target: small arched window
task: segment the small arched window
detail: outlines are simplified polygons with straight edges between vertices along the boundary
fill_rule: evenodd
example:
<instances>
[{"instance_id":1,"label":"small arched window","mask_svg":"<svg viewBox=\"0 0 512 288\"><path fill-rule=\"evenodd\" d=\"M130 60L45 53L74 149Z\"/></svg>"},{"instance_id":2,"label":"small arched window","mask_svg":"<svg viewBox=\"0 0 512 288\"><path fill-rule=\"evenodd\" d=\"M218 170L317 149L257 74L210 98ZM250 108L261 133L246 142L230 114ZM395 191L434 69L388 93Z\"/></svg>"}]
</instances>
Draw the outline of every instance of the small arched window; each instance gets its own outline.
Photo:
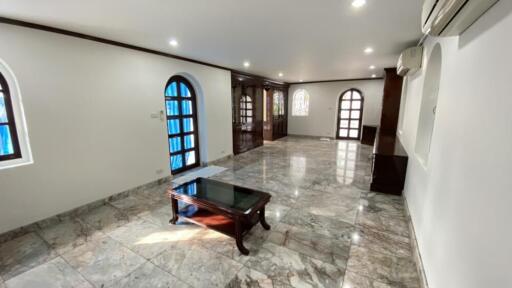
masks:
<instances>
[{"instance_id":1,"label":"small arched window","mask_svg":"<svg viewBox=\"0 0 512 288\"><path fill-rule=\"evenodd\" d=\"M7 82L4 76L0 72L0 161L3 161L17 159L22 157L18 137L14 115L10 90Z\"/></svg>"},{"instance_id":2,"label":"small arched window","mask_svg":"<svg viewBox=\"0 0 512 288\"><path fill-rule=\"evenodd\" d=\"M295 92L292 99L293 103L292 112L292 116L308 116L309 114L309 101L310 97L308 92L304 89L299 89L295 91Z\"/></svg>"},{"instance_id":3,"label":"small arched window","mask_svg":"<svg viewBox=\"0 0 512 288\"><path fill-rule=\"evenodd\" d=\"M168 82L165 89L165 96L167 117L168 133L168 138L170 154L170 161L171 173L174 174L199 166L199 147L197 121L196 95L192 86L188 80L181 76L173 76Z\"/></svg>"},{"instance_id":4,"label":"small arched window","mask_svg":"<svg viewBox=\"0 0 512 288\"><path fill-rule=\"evenodd\" d=\"M361 131L362 120L364 99L361 92L356 89L350 89L344 92L343 92L339 99L337 123L337 139L347 139L356 140L360 139Z\"/></svg>"},{"instance_id":5,"label":"small arched window","mask_svg":"<svg viewBox=\"0 0 512 288\"><path fill-rule=\"evenodd\" d=\"M253 105L252 98L248 95L242 95L240 102L240 106L241 122L243 124L252 123L253 117Z\"/></svg>"}]
</instances>

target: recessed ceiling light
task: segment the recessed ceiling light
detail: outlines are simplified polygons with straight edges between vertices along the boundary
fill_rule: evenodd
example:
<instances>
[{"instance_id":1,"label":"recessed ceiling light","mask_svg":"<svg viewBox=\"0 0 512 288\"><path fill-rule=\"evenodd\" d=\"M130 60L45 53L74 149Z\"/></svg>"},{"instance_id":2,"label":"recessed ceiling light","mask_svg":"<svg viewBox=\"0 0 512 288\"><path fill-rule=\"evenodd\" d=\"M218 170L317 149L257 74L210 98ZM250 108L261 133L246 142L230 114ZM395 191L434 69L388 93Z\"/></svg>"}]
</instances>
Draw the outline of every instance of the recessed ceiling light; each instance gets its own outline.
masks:
<instances>
[{"instance_id":1,"label":"recessed ceiling light","mask_svg":"<svg viewBox=\"0 0 512 288\"><path fill-rule=\"evenodd\" d=\"M366 0L355 0L352 2L352 6L356 8L359 8L365 5L366 4Z\"/></svg>"},{"instance_id":2,"label":"recessed ceiling light","mask_svg":"<svg viewBox=\"0 0 512 288\"><path fill-rule=\"evenodd\" d=\"M250 67L250 62L248 61L244 61L243 66L246 68Z\"/></svg>"},{"instance_id":3,"label":"recessed ceiling light","mask_svg":"<svg viewBox=\"0 0 512 288\"><path fill-rule=\"evenodd\" d=\"M283 77L284 75L281 71L278 75L279 77Z\"/></svg>"},{"instance_id":4,"label":"recessed ceiling light","mask_svg":"<svg viewBox=\"0 0 512 288\"><path fill-rule=\"evenodd\" d=\"M299 80L299 82L303 82L303 80Z\"/></svg>"},{"instance_id":5,"label":"recessed ceiling light","mask_svg":"<svg viewBox=\"0 0 512 288\"><path fill-rule=\"evenodd\" d=\"M177 47L178 45L178 41L175 39L173 39L169 41L169 45L171 45L173 47Z\"/></svg>"},{"instance_id":6,"label":"recessed ceiling light","mask_svg":"<svg viewBox=\"0 0 512 288\"><path fill-rule=\"evenodd\" d=\"M371 76L372 78L376 78L378 76L376 74L372 74Z\"/></svg>"},{"instance_id":7,"label":"recessed ceiling light","mask_svg":"<svg viewBox=\"0 0 512 288\"><path fill-rule=\"evenodd\" d=\"M370 68L369 69L373 70L377 67L373 65L372 65L368 67Z\"/></svg>"},{"instance_id":8,"label":"recessed ceiling light","mask_svg":"<svg viewBox=\"0 0 512 288\"><path fill-rule=\"evenodd\" d=\"M372 49L374 48L368 47L364 50L364 53L369 54L373 53L374 50Z\"/></svg>"}]
</instances>

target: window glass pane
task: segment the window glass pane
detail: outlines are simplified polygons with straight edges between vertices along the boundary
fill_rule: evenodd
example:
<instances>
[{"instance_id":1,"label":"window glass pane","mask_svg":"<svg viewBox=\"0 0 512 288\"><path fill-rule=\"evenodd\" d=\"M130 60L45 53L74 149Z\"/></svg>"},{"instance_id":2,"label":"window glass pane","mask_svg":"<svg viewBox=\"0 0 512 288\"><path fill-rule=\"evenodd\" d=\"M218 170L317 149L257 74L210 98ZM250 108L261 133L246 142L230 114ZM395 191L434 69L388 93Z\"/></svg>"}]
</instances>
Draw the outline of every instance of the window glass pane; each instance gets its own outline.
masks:
<instances>
[{"instance_id":1,"label":"window glass pane","mask_svg":"<svg viewBox=\"0 0 512 288\"><path fill-rule=\"evenodd\" d=\"M347 91L344 95L343 93L342 100L349 100L351 99L351 95L350 91Z\"/></svg>"},{"instance_id":2,"label":"window glass pane","mask_svg":"<svg viewBox=\"0 0 512 288\"><path fill-rule=\"evenodd\" d=\"M183 100L181 104L182 104L182 114L185 115L192 115L192 102L188 100Z\"/></svg>"},{"instance_id":3,"label":"window glass pane","mask_svg":"<svg viewBox=\"0 0 512 288\"><path fill-rule=\"evenodd\" d=\"M357 128L355 129L359 128L359 120L354 120L350 122L350 128Z\"/></svg>"},{"instance_id":4,"label":"window glass pane","mask_svg":"<svg viewBox=\"0 0 512 288\"><path fill-rule=\"evenodd\" d=\"M174 97L176 97L178 95L177 92L177 84L176 82L172 82L172 83L168 85L165 92L165 96Z\"/></svg>"},{"instance_id":5,"label":"window glass pane","mask_svg":"<svg viewBox=\"0 0 512 288\"><path fill-rule=\"evenodd\" d=\"M348 135L348 130L346 129L340 129L339 132L339 136L342 137L347 137Z\"/></svg>"},{"instance_id":6,"label":"window glass pane","mask_svg":"<svg viewBox=\"0 0 512 288\"><path fill-rule=\"evenodd\" d=\"M9 127L6 125L0 125L0 156L9 155L14 153L13 145L12 144L12 140Z\"/></svg>"},{"instance_id":7,"label":"window glass pane","mask_svg":"<svg viewBox=\"0 0 512 288\"><path fill-rule=\"evenodd\" d=\"M355 91L353 91L352 94L352 99L355 100L360 100L361 98L361 96L359 92Z\"/></svg>"},{"instance_id":8,"label":"window glass pane","mask_svg":"<svg viewBox=\"0 0 512 288\"><path fill-rule=\"evenodd\" d=\"M360 117L360 111L358 110L353 110L351 113L351 118L355 119L359 119Z\"/></svg>"},{"instance_id":9,"label":"window glass pane","mask_svg":"<svg viewBox=\"0 0 512 288\"><path fill-rule=\"evenodd\" d=\"M350 101L342 101L341 108L344 109L350 109Z\"/></svg>"},{"instance_id":10,"label":"window glass pane","mask_svg":"<svg viewBox=\"0 0 512 288\"><path fill-rule=\"evenodd\" d=\"M195 164L196 160L195 159L195 153L196 152L193 151L185 153L186 164L187 166Z\"/></svg>"},{"instance_id":11,"label":"window glass pane","mask_svg":"<svg viewBox=\"0 0 512 288\"><path fill-rule=\"evenodd\" d=\"M194 122L192 118L184 118L183 121L183 126L184 124L183 131L184 132L190 132L194 131Z\"/></svg>"},{"instance_id":12,"label":"window glass pane","mask_svg":"<svg viewBox=\"0 0 512 288\"><path fill-rule=\"evenodd\" d=\"M5 100L4 95L1 91L0 93L0 122L7 122L7 117L6 113Z\"/></svg>"},{"instance_id":13,"label":"window glass pane","mask_svg":"<svg viewBox=\"0 0 512 288\"><path fill-rule=\"evenodd\" d=\"M358 130L356 129L351 129L350 132L349 137L353 138L357 138L358 136Z\"/></svg>"},{"instance_id":14,"label":"window glass pane","mask_svg":"<svg viewBox=\"0 0 512 288\"><path fill-rule=\"evenodd\" d=\"M190 91L187 86L186 84L182 83L180 83L180 92L182 97L191 97Z\"/></svg>"},{"instance_id":15,"label":"window glass pane","mask_svg":"<svg viewBox=\"0 0 512 288\"><path fill-rule=\"evenodd\" d=\"M341 110L340 114L340 118L344 119L348 119L349 117L349 110Z\"/></svg>"},{"instance_id":16,"label":"window glass pane","mask_svg":"<svg viewBox=\"0 0 512 288\"><path fill-rule=\"evenodd\" d=\"M252 116L252 110L248 110L247 112L247 116L253 117Z\"/></svg>"},{"instance_id":17,"label":"window glass pane","mask_svg":"<svg viewBox=\"0 0 512 288\"><path fill-rule=\"evenodd\" d=\"M180 124L180 123L179 119L171 119L173 120L168 120L168 134L171 135L177 134L181 133Z\"/></svg>"},{"instance_id":18,"label":"window glass pane","mask_svg":"<svg viewBox=\"0 0 512 288\"><path fill-rule=\"evenodd\" d=\"M361 105L361 101L353 101L352 104L352 109L360 109Z\"/></svg>"},{"instance_id":19,"label":"window glass pane","mask_svg":"<svg viewBox=\"0 0 512 288\"><path fill-rule=\"evenodd\" d=\"M194 139L195 141L194 135L188 135L184 137L185 146L185 150L186 149L194 148L195 147L195 143Z\"/></svg>"},{"instance_id":20,"label":"window glass pane","mask_svg":"<svg viewBox=\"0 0 512 288\"><path fill-rule=\"evenodd\" d=\"M178 101L166 101L167 111L167 115L170 116L177 116L178 114Z\"/></svg>"},{"instance_id":21,"label":"window glass pane","mask_svg":"<svg viewBox=\"0 0 512 288\"><path fill-rule=\"evenodd\" d=\"M177 152L181 150L181 141L180 137L171 137L173 138L169 138L170 152L172 153Z\"/></svg>"},{"instance_id":22,"label":"window glass pane","mask_svg":"<svg viewBox=\"0 0 512 288\"><path fill-rule=\"evenodd\" d=\"M171 156L171 170L175 170L183 167L182 158L182 154L178 155Z\"/></svg>"},{"instance_id":23,"label":"window glass pane","mask_svg":"<svg viewBox=\"0 0 512 288\"><path fill-rule=\"evenodd\" d=\"M247 109L252 109L252 103L247 103L246 106Z\"/></svg>"},{"instance_id":24,"label":"window glass pane","mask_svg":"<svg viewBox=\"0 0 512 288\"><path fill-rule=\"evenodd\" d=\"M348 128L349 122L348 120L341 120L340 123L340 127L343 128Z\"/></svg>"},{"instance_id":25,"label":"window glass pane","mask_svg":"<svg viewBox=\"0 0 512 288\"><path fill-rule=\"evenodd\" d=\"M252 123L252 117L247 118L247 122L246 120L247 123Z\"/></svg>"}]
</instances>

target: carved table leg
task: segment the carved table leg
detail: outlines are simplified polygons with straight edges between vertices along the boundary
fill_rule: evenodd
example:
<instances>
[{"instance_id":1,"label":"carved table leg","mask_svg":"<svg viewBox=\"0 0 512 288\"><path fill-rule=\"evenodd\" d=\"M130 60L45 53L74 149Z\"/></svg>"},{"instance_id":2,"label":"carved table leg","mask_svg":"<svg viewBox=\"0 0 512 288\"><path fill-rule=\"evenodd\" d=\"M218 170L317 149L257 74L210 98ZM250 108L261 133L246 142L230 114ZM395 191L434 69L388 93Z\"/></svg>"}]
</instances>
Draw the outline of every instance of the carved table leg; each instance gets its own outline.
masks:
<instances>
[{"instance_id":1,"label":"carved table leg","mask_svg":"<svg viewBox=\"0 0 512 288\"><path fill-rule=\"evenodd\" d=\"M240 252L244 255L249 255L249 251L243 244L243 238L242 233L243 233L241 225L242 225L241 220L239 217L237 217L233 220L235 220L235 234L236 244Z\"/></svg>"},{"instance_id":2,"label":"carved table leg","mask_svg":"<svg viewBox=\"0 0 512 288\"><path fill-rule=\"evenodd\" d=\"M172 224L176 224L176 223L178 219L178 202L176 198L171 197L172 214L172 218L169 222Z\"/></svg>"},{"instance_id":3,"label":"carved table leg","mask_svg":"<svg viewBox=\"0 0 512 288\"><path fill-rule=\"evenodd\" d=\"M259 212L259 220L264 229L269 230L270 230L271 227L270 226L266 221L265 216L265 207L263 207Z\"/></svg>"}]
</instances>

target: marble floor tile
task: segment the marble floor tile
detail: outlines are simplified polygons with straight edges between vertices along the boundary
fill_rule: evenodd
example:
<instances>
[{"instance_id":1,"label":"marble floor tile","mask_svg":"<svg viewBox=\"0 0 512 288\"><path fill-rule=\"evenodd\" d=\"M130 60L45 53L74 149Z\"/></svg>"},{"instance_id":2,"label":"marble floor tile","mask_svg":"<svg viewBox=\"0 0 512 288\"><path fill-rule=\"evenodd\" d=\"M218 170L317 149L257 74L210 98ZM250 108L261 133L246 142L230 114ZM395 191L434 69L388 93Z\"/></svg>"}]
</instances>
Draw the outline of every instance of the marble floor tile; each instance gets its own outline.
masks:
<instances>
[{"instance_id":1,"label":"marble floor tile","mask_svg":"<svg viewBox=\"0 0 512 288\"><path fill-rule=\"evenodd\" d=\"M34 233L30 233L14 239L8 242L4 243L0 246L0 276L6 281L18 275L31 269L52 259L57 256L56 252L50 248L46 242Z\"/></svg>"},{"instance_id":2,"label":"marble floor tile","mask_svg":"<svg viewBox=\"0 0 512 288\"><path fill-rule=\"evenodd\" d=\"M357 274L350 271L347 271L344 279L342 288L400 288L404 286L391 286L387 284L383 283L367 277L361 276Z\"/></svg>"},{"instance_id":3,"label":"marble floor tile","mask_svg":"<svg viewBox=\"0 0 512 288\"><path fill-rule=\"evenodd\" d=\"M419 288L419 279L415 263L410 257L395 257L356 246L351 247L350 257L348 263L347 270L369 278L371 278L394 287L415 288Z\"/></svg>"},{"instance_id":4,"label":"marble floor tile","mask_svg":"<svg viewBox=\"0 0 512 288\"><path fill-rule=\"evenodd\" d=\"M138 254L148 259L152 258L163 251L168 248L170 243L179 242L186 242L193 238L196 233L200 231L200 227L193 225L170 225L164 227L143 219L137 219L130 222L129 223L107 233L111 237Z\"/></svg>"},{"instance_id":5,"label":"marble floor tile","mask_svg":"<svg viewBox=\"0 0 512 288\"><path fill-rule=\"evenodd\" d=\"M61 256L71 265L71 266L97 287L113 285L117 281L125 277L146 261L145 259L131 251L109 237L105 236L102 238L93 240Z\"/></svg>"},{"instance_id":6,"label":"marble floor tile","mask_svg":"<svg viewBox=\"0 0 512 288\"><path fill-rule=\"evenodd\" d=\"M188 284L194 287L225 287L238 271L242 268L242 264L220 254L213 252L194 244L181 243L175 245L172 249L168 249L151 260L151 262L168 272L174 275Z\"/></svg>"},{"instance_id":7,"label":"marble floor tile","mask_svg":"<svg viewBox=\"0 0 512 288\"><path fill-rule=\"evenodd\" d=\"M305 195L298 200L295 206L296 208L316 215L332 217L354 225L358 210L359 196L347 196L346 194L330 193L315 191L316 193Z\"/></svg>"},{"instance_id":8,"label":"marble floor tile","mask_svg":"<svg viewBox=\"0 0 512 288\"><path fill-rule=\"evenodd\" d=\"M296 287L333 287L340 288L344 273L344 269L332 265L309 257L281 246L271 243L265 243L256 253L252 254L246 262L245 266L260 272L271 278L273 282L282 283Z\"/></svg>"},{"instance_id":9,"label":"marble floor tile","mask_svg":"<svg viewBox=\"0 0 512 288\"><path fill-rule=\"evenodd\" d=\"M355 224L375 230L389 233L399 235L404 237L409 238L409 229L407 219L403 216L396 216L384 214L377 212L376 213L363 210L364 211L359 211Z\"/></svg>"},{"instance_id":10,"label":"marble floor tile","mask_svg":"<svg viewBox=\"0 0 512 288\"><path fill-rule=\"evenodd\" d=\"M111 205L117 208L129 216L138 216L142 214L146 213L152 209L152 203L148 200L141 197L134 196L130 195L130 196L110 202Z\"/></svg>"},{"instance_id":11,"label":"marble floor tile","mask_svg":"<svg viewBox=\"0 0 512 288\"><path fill-rule=\"evenodd\" d=\"M93 235L97 235L90 226L89 226L78 219L68 218L60 222L58 222L52 225L46 227L38 231L39 235L54 249L60 254L63 254L72 250L92 240Z\"/></svg>"},{"instance_id":12,"label":"marble floor tile","mask_svg":"<svg viewBox=\"0 0 512 288\"><path fill-rule=\"evenodd\" d=\"M128 223L129 219L128 215L124 213L119 209L107 204L94 209L83 214L79 216L80 219L95 229L100 230L104 232L108 232Z\"/></svg>"},{"instance_id":13,"label":"marble floor tile","mask_svg":"<svg viewBox=\"0 0 512 288\"><path fill-rule=\"evenodd\" d=\"M304 230L310 231L337 239L341 239L350 240L352 232L354 231L354 226L350 224L337 219L333 217L329 217L308 213L304 211L297 209L293 209L292 211L288 212L281 222L292 226L299 227Z\"/></svg>"},{"instance_id":14,"label":"marble floor tile","mask_svg":"<svg viewBox=\"0 0 512 288\"><path fill-rule=\"evenodd\" d=\"M286 137L215 164L229 169L209 178L266 192L273 196L266 208L266 218L271 227L270 231L264 230L258 223L243 239L250 252L250 256L242 256L236 247L234 239L181 220L175 225L168 224L173 212L165 192L173 183L144 185L118 197L111 197L111 202L80 213L77 220L54 217L31 233L0 245L0 287L19 281L17 285L24 286L40 277L44 280L55 274L55 287L80 286L80 274L89 283L97 287L325 287L348 288L418 288L416 268L411 256L409 233L402 197L369 192L372 146L361 145L354 141L320 141L316 138Z\"/></svg>"},{"instance_id":15,"label":"marble floor tile","mask_svg":"<svg viewBox=\"0 0 512 288\"><path fill-rule=\"evenodd\" d=\"M116 282L108 288L177 288L189 288L192 287L188 285L174 276L164 271L155 265L149 262L146 262L127 276Z\"/></svg>"},{"instance_id":16,"label":"marble floor tile","mask_svg":"<svg viewBox=\"0 0 512 288\"><path fill-rule=\"evenodd\" d=\"M289 288L294 287L288 284L281 283L275 282L270 278L264 274L249 268L245 267L240 270L232 280L226 286L226 288Z\"/></svg>"},{"instance_id":17,"label":"marble floor tile","mask_svg":"<svg viewBox=\"0 0 512 288\"><path fill-rule=\"evenodd\" d=\"M293 226L281 223L271 231L267 240L273 243L287 248L308 256L336 266L345 269L348 261L350 248L350 241L345 239L337 239L313 232L304 230Z\"/></svg>"},{"instance_id":18,"label":"marble floor tile","mask_svg":"<svg viewBox=\"0 0 512 288\"><path fill-rule=\"evenodd\" d=\"M411 247L409 238L394 234L387 233L371 229L364 227L358 227L352 236L352 243L358 246L375 251L393 256L404 257L412 257Z\"/></svg>"},{"instance_id":19,"label":"marble floor tile","mask_svg":"<svg viewBox=\"0 0 512 288\"><path fill-rule=\"evenodd\" d=\"M206 249L213 251L236 261L243 264L249 257L241 254L236 245L235 239L215 231L207 229L205 229L199 233L198 232L197 244ZM244 246L249 249L251 254L256 253L266 240L270 233L270 231L265 230L258 224L249 231L249 233L243 237Z\"/></svg>"},{"instance_id":20,"label":"marble floor tile","mask_svg":"<svg viewBox=\"0 0 512 288\"><path fill-rule=\"evenodd\" d=\"M34 268L7 281L6 285L10 288L53 288L57 287L62 288L93 288L93 285L84 278L60 257L57 257L52 260Z\"/></svg>"}]
</instances>

